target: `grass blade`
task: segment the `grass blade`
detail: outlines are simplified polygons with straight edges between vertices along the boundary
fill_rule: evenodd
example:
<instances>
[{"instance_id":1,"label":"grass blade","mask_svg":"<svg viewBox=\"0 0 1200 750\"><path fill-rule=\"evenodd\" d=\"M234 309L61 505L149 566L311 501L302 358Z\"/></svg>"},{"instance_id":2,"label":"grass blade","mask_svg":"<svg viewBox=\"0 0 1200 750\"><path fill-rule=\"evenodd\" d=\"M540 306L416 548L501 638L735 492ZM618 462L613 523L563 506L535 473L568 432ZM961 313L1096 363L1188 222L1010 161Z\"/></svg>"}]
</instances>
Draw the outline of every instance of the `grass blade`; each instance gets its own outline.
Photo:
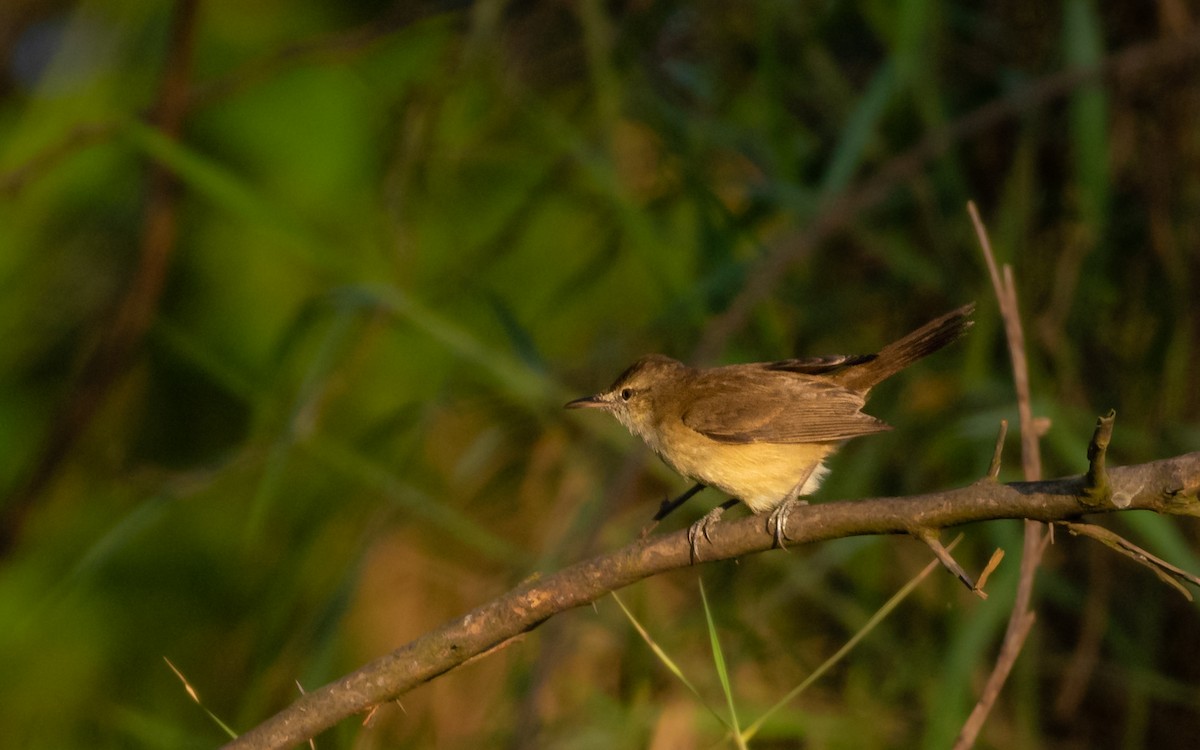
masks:
<instances>
[{"instance_id":1,"label":"grass blade","mask_svg":"<svg viewBox=\"0 0 1200 750\"><path fill-rule=\"evenodd\" d=\"M703 697L693 684L686 677L678 666L652 638L621 600L614 591L612 596L634 628L668 670L690 691L700 700L701 704L705 706L721 724L732 731L733 727L705 701Z\"/></svg>"},{"instance_id":2,"label":"grass blade","mask_svg":"<svg viewBox=\"0 0 1200 750\"><path fill-rule=\"evenodd\" d=\"M824 662L796 687L790 691L745 730L744 740L748 741L758 732L769 718L800 694L843 658L868 634L894 610L927 576L941 565L935 558L888 600L876 612L842 647ZM961 540L961 536L946 547L950 549Z\"/></svg>"},{"instance_id":3,"label":"grass blade","mask_svg":"<svg viewBox=\"0 0 1200 750\"><path fill-rule=\"evenodd\" d=\"M730 718L729 727L739 748L746 749L745 741L740 730L726 663L723 654L702 581L700 579L699 587L712 649L714 662L725 696Z\"/></svg>"}]
</instances>

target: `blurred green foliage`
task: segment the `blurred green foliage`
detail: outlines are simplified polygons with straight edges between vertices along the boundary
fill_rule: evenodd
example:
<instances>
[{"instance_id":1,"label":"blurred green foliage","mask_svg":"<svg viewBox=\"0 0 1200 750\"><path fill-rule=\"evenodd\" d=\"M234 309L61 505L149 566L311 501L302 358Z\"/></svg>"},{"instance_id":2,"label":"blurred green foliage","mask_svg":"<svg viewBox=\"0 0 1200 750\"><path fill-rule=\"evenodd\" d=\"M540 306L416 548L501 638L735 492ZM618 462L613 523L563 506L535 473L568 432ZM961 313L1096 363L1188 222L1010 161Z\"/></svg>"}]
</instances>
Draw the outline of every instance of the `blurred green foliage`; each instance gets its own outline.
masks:
<instances>
[{"instance_id":1,"label":"blurred green foliage","mask_svg":"<svg viewBox=\"0 0 1200 750\"><path fill-rule=\"evenodd\" d=\"M1200 444L1200 75L1195 10L1184 3L846 3L720 2L204 3L190 28L195 50L182 137L173 141L149 122L169 55L170 4L25 1L0 12L0 484L11 543L0 560L0 721L9 747L211 747L224 737L164 662L172 661L215 715L243 731L295 697L465 611L527 576L630 541L664 496L685 486L612 424L559 410L566 398L595 390L648 350L713 363L871 349L972 298L982 304L972 336L880 389L870 408L898 430L847 446L818 500L906 493L968 483L985 471L998 420L1016 415L1004 338L964 205L977 200L1002 260L1013 264L1024 311L1037 413L1054 424L1042 443L1047 476L1081 472L1094 416L1115 407L1114 464L1174 456ZM1200 612L1147 573L1084 540L1058 539L1038 580L1035 631L982 737L982 747L1191 748L1200 732ZM724 730L660 664L610 600L553 620L524 641L380 708L366 729L347 721L317 747L714 747ZM659 577L622 596L712 703L757 716L845 642L929 557L912 539L852 539ZM944 748L954 738L990 669L1015 586L1019 523L974 526L956 555L976 571L998 545L1010 554L979 602L944 574L928 581L837 668L763 728L753 747ZM82 379L143 261L150 165L166 165L182 189L165 287L131 356L95 394ZM1130 514L1106 522L1173 561L1199 570L1195 524ZM92 395L96 412L70 425L64 456L36 492L25 491L69 404ZM727 672L715 672L696 578L703 577ZM1046 89L1063 71L1099 64L1110 74ZM1015 437L1004 476L1017 479Z\"/></svg>"}]
</instances>

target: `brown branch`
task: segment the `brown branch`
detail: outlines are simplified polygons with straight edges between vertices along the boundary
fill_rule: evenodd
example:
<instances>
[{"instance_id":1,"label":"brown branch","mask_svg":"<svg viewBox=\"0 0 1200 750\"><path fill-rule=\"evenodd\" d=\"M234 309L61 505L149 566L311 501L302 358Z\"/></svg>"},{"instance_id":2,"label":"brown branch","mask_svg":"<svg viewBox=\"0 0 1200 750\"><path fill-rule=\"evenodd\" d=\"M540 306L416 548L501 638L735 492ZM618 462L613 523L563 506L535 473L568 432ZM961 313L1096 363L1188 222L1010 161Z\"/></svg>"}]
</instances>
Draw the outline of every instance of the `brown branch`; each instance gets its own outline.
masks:
<instances>
[{"instance_id":1,"label":"brown branch","mask_svg":"<svg viewBox=\"0 0 1200 750\"><path fill-rule=\"evenodd\" d=\"M987 599L987 594L983 591L982 584L977 584L953 557L949 549L942 545L934 529L923 529L914 535L927 545L944 568L953 575L973 593L983 599Z\"/></svg>"},{"instance_id":2,"label":"brown branch","mask_svg":"<svg viewBox=\"0 0 1200 750\"><path fill-rule=\"evenodd\" d=\"M1200 587L1200 578L1156 556L1112 531L1092 524L1065 522L1057 522L1072 534L1089 537L1128 557L1138 563L1150 569L1161 580L1174 588L1190 601L1194 598L1181 581Z\"/></svg>"},{"instance_id":3,"label":"brown branch","mask_svg":"<svg viewBox=\"0 0 1200 750\"><path fill-rule=\"evenodd\" d=\"M116 381L125 370L153 320L161 295L178 232L179 187L172 172L162 164L151 164L149 170L138 266L108 328L102 333L98 345L86 359L65 403L59 410L29 474L5 504L0 524L0 555L5 554L19 536L27 512L68 455ZM179 0L174 10L167 48L169 52L151 120L169 139L180 137L187 105L188 88L199 0Z\"/></svg>"},{"instance_id":4,"label":"brown branch","mask_svg":"<svg viewBox=\"0 0 1200 750\"><path fill-rule=\"evenodd\" d=\"M1036 572L1050 537L1036 521L1026 519L1024 525L1022 555L1015 599L999 654L978 701L962 727L953 747L957 750L967 750L973 746L1021 651L1035 620L1032 610L1032 598ZM1038 439L1041 431L1036 428L1033 416L1024 336L1020 318L1019 307L1011 266L1005 265L1002 272L998 269L986 230L973 202L968 202L968 211L973 222L1001 313L1009 348L1018 406L1023 474L1028 482L1041 479L1041 465Z\"/></svg>"},{"instance_id":5,"label":"brown branch","mask_svg":"<svg viewBox=\"0 0 1200 750\"><path fill-rule=\"evenodd\" d=\"M589 559L552 574L532 578L506 594L335 681L305 695L267 721L226 746L242 750L289 747L324 731L339 721L390 700L543 623L552 616L589 603L630 584L667 571L689 567L691 550L684 530L633 542L624 548ZM960 489L903 498L882 498L796 507L789 515L789 536L798 544L869 534L905 534L987 520L1025 518L1046 522L1069 520L1086 513L1120 511L1112 505L1093 510L1084 504L1085 477L1079 476L1051 481L1010 483L979 482ZM1165 514L1200 516L1200 451L1169 459L1108 470L1113 491L1129 497L1128 509L1147 510ZM705 553L706 562L732 559L772 549L775 539L762 517L753 516L714 525ZM1023 617L1019 627L1029 629L1033 614Z\"/></svg>"},{"instance_id":6,"label":"brown branch","mask_svg":"<svg viewBox=\"0 0 1200 750\"><path fill-rule=\"evenodd\" d=\"M1038 446L1039 430L1034 429L1025 341L1011 266L1006 264L1001 270L997 266L988 235L975 205L972 200L967 206L987 267L1000 310L1009 349L1017 398L1022 451L1022 466L1026 480L1033 481L1040 479L1041 471L1040 451Z\"/></svg>"}]
</instances>

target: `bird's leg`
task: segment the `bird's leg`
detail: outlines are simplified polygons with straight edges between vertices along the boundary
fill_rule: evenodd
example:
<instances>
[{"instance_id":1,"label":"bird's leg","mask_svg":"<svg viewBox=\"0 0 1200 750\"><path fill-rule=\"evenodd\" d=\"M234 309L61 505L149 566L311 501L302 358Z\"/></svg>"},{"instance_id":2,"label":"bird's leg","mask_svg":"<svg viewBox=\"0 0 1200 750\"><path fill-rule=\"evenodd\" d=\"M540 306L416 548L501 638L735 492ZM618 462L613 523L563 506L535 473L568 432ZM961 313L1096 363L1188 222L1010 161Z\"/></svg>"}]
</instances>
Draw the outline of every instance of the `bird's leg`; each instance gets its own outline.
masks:
<instances>
[{"instance_id":1,"label":"bird's leg","mask_svg":"<svg viewBox=\"0 0 1200 750\"><path fill-rule=\"evenodd\" d=\"M737 498L733 498L711 510L702 518L689 527L687 534L691 550L692 565L699 561L698 544L701 536L711 544L709 533L710 528L715 524L725 511L740 502Z\"/></svg>"},{"instance_id":2,"label":"bird's leg","mask_svg":"<svg viewBox=\"0 0 1200 750\"><path fill-rule=\"evenodd\" d=\"M664 500L655 516L653 517L653 521L658 522L662 520L686 501L705 488L705 485L698 483L673 500L667 501Z\"/></svg>"},{"instance_id":3,"label":"bird's leg","mask_svg":"<svg viewBox=\"0 0 1200 750\"><path fill-rule=\"evenodd\" d=\"M651 523L641 530L639 538L644 538L656 527L659 522L689 499L705 488L705 485L697 483L679 496L671 500L664 500L661 504L659 509L653 518Z\"/></svg>"},{"instance_id":4,"label":"bird's leg","mask_svg":"<svg viewBox=\"0 0 1200 750\"><path fill-rule=\"evenodd\" d=\"M767 527L769 532L773 528L776 545L781 549L786 549L784 542L786 535L786 519L791 510L797 505L806 505L807 501L796 500L818 464L813 464L778 506L768 515Z\"/></svg>"}]
</instances>

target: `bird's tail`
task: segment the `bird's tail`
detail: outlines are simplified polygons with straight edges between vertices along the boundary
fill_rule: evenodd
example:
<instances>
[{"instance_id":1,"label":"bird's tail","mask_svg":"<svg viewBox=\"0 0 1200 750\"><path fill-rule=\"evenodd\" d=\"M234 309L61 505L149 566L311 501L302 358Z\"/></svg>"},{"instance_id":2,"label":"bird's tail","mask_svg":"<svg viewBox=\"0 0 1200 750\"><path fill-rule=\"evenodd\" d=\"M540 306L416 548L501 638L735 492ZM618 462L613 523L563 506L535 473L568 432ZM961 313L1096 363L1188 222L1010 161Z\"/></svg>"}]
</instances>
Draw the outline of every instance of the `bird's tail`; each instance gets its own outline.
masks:
<instances>
[{"instance_id":1,"label":"bird's tail","mask_svg":"<svg viewBox=\"0 0 1200 750\"><path fill-rule=\"evenodd\" d=\"M845 369L834 376L841 385L849 389L864 392L919 360L935 352L962 337L974 323L969 319L976 305L971 303L931 321L920 328L883 348L873 359L858 366Z\"/></svg>"}]
</instances>

